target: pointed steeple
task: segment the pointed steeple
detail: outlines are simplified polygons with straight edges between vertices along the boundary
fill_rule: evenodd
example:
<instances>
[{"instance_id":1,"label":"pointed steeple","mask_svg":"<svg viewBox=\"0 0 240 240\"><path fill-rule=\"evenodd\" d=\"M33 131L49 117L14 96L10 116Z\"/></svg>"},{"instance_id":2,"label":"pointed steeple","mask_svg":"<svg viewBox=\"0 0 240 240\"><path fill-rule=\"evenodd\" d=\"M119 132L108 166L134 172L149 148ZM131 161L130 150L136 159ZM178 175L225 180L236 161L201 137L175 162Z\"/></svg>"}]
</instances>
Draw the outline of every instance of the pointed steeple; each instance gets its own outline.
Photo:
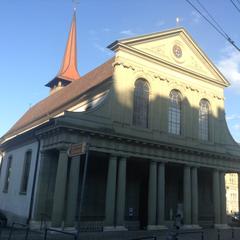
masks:
<instances>
[{"instance_id":1,"label":"pointed steeple","mask_svg":"<svg viewBox=\"0 0 240 240\"><path fill-rule=\"evenodd\" d=\"M51 93L61 89L63 87L69 84L73 81L78 80L80 77L77 67L77 46L76 25L76 11L74 8L74 12L71 27L69 34L64 56L60 70L56 77L51 81L48 84L44 85L51 88Z\"/></svg>"}]
</instances>

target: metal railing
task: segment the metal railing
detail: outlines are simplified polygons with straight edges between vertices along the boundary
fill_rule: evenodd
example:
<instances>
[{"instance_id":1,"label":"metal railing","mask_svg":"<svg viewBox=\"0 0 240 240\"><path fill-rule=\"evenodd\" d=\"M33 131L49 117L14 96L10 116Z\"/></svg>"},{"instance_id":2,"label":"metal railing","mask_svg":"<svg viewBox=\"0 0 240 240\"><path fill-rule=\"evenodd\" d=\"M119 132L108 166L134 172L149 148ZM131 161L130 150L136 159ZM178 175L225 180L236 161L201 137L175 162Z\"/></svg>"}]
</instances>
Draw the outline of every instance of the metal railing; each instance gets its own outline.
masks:
<instances>
[{"instance_id":1,"label":"metal railing","mask_svg":"<svg viewBox=\"0 0 240 240\"><path fill-rule=\"evenodd\" d=\"M192 231L179 231L178 234L179 235L196 234L201 234L201 240L204 240L204 231L202 230L194 230Z\"/></svg>"},{"instance_id":2,"label":"metal railing","mask_svg":"<svg viewBox=\"0 0 240 240\"><path fill-rule=\"evenodd\" d=\"M28 236L29 234L30 228L28 224L25 224L13 222L10 229L9 233L8 240L11 240L13 233L15 228L13 227L18 226L19 226L26 231L24 240L28 240Z\"/></svg>"},{"instance_id":3,"label":"metal railing","mask_svg":"<svg viewBox=\"0 0 240 240\"><path fill-rule=\"evenodd\" d=\"M180 235L185 235L183 236L190 234L200 234L201 236L201 240L204 240L204 231L202 230L184 230L186 231L182 230L171 230L173 231L169 231L166 237L167 240L177 240Z\"/></svg>"},{"instance_id":4,"label":"metal railing","mask_svg":"<svg viewBox=\"0 0 240 240\"><path fill-rule=\"evenodd\" d=\"M235 230L232 226L231 228L223 229L217 229L217 240L221 240L221 232L229 230L231 231L231 239L234 239L235 237L235 231L233 230Z\"/></svg>"},{"instance_id":5,"label":"metal railing","mask_svg":"<svg viewBox=\"0 0 240 240\"><path fill-rule=\"evenodd\" d=\"M2 232L2 224L0 220L0 238L1 240Z\"/></svg>"},{"instance_id":6,"label":"metal railing","mask_svg":"<svg viewBox=\"0 0 240 240\"><path fill-rule=\"evenodd\" d=\"M40 216L40 231L46 228L47 226L47 220L51 219L50 218L50 216L49 215L45 213L41 213Z\"/></svg>"},{"instance_id":7,"label":"metal railing","mask_svg":"<svg viewBox=\"0 0 240 240\"><path fill-rule=\"evenodd\" d=\"M132 240L157 240L157 236L146 236L142 237L131 239Z\"/></svg>"},{"instance_id":8,"label":"metal railing","mask_svg":"<svg viewBox=\"0 0 240 240\"><path fill-rule=\"evenodd\" d=\"M53 232L60 233L60 234L72 236L74 240L77 240L77 235L76 233L72 233L64 231L58 230L59 229L49 228L45 228L44 233L44 240L48 240L47 239L48 232Z\"/></svg>"}]
</instances>

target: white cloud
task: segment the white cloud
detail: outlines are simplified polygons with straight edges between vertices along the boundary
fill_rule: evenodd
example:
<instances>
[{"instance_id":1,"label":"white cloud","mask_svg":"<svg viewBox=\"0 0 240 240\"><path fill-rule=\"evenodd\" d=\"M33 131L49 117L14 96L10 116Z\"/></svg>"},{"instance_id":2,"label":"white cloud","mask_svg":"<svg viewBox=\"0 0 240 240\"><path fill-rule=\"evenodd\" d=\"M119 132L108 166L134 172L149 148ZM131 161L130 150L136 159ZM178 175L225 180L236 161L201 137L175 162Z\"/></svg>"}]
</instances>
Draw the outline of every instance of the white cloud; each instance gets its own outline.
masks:
<instances>
[{"instance_id":1,"label":"white cloud","mask_svg":"<svg viewBox=\"0 0 240 240\"><path fill-rule=\"evenodd\" d=\"M197 24L200 23L201 19L201 17L199 13L195 11L192 11L191 14L192 19L193 23Z\"/></svg>"},{"instance_id":2,"label":"white cloud","mask_svg":"<svg viewBox=\"0 0 240 240\"><path fill-rule=\"evenodd\" d=\"M234 88L238 88L236 89L240 90L240 53L235 50L235 49L231 47L227 47L229 48L226 48L222 51L223 55L222 59L217 63L217 66L219 69L224 75L231 83L233 87Z\"/></svg>"},{"instance_id":3,"label":"white cloud","mask_svg":"<svg viewBox=\"0 0 240 240\"><path fill-rule=\"evenodd\" d=\"M131 36L136 34L131 30L129 29L127 30L123 30L119 33L127 36Z\"/></svg>"},{"instance_id":4,"label":"white cloud","mask_svg":"<svg viewBox=\"0 0 240 240\"><path fill-rule=\"evenodd\" d=\"M240 115L232 114L233 115L226 116L226 120L231 121L232 120L236 120L240 119Z\"/></svg>"},{"instance_id":5,"label":"white cloud","mask_svg":"<svg viewBox=\"0 0 240 240\"><path fill-rule=\"evenodd\" d=\"M233 125L233 128L236 130L240 130L240 124L237 124Z\"/></svg>"}]
</instances>

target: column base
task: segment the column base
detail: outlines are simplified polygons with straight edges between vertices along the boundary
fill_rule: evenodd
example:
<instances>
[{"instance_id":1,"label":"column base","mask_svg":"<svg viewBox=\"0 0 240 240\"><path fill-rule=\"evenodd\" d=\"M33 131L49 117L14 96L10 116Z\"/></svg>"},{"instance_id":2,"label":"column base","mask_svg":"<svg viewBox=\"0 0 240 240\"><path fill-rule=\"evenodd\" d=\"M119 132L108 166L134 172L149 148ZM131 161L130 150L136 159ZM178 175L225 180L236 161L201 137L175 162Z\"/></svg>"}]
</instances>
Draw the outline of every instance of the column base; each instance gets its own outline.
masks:
<instances>
[{"instance_id":1,"label":"column base","mask_svg":"<svg viewBox=\"0 0 240 240\"><path fill-rule=\"evenodd\" d=\"M104 232L113 231L115 231L115 227L113 226L104 226L103 229Z\"/></svg>"},{"instance_id":2,"label":"column base","mask_svg":"<svg viewBox=\"0 0 240 240\"><path fill-rule=\"evenodd\" d=\"M230 229L231 227L227 224L214 224L214 228L217 229Z\"/></svg>"},{"instance_id":3,"label":"column base","mask_svg":"<svg viewBox=\"0 0 240 240\"><path fill-rule=\"evenodd\" d=\"M115 229L115 231L128 231L128 229L124 226L116 226Z\"/></svg>"},{"instance_id":4,"label":"column base","mask_svg":"<svg viewBox=\"0 0 240 240\"><path fill-rule=\"evenodd\" d=\"M151 230L149 231L154 230L164 230L168 229L166 226L162 225L148 225L147 228L147 230Z\"/></svg>"},{"instance_id":5,"label":"column base","mask_svg":"<svg viewBox=\"0 0 240 240\"><path fill-rule=\"evenodd\" d=\"M104 226L103 229L104 232L117 231L128 231L128 229L124 226L115 226L117 227L113 226Z\"/></svg>"},{"instance_id":6,"label":"column base","mask_svg":"<svg viewBox=\"0 0 240 240\"><path fill-rule=\"evenodd\" d=\"M196 224L191 224L193 225L184 225L180 228L182 229L187 230L202 229L202 227L200 227L200 226Z\"/></svg>"}]
</instances>

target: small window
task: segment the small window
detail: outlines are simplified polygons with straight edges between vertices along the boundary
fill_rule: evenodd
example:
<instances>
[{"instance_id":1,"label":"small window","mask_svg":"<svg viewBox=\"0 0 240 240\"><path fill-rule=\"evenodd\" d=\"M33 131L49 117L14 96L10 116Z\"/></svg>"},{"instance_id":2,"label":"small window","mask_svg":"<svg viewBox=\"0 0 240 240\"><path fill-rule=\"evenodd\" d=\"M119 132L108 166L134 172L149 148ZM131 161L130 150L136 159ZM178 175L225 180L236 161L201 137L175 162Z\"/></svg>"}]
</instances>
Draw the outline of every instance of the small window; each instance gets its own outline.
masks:
<instances>
[{"instance_id":1,"label":"small window","mask_svg":"<svg viewBox=\"0 0 240 240\"><path fill-rule=\"evenodd\" d=\"M148 127L148 120L149 100L149 86L146 80L142 79L138 79L135 83L134 95L133 112L133 125L146 128Z\"/></svg>"},{"instance_id":2,"label":"small window","mask_svg":"<svg viewBox=\"0 0 240 240\"><path fill-rule=\"evenodd\" d=\"M8 192L9 185L10 181L11 171L12 160L12 156L9 156L8 159L6 173L4 185L3 192Z\"/></svg>"},{"instance_id":3,"label":"small window","mask_svg":"<svg viewBox=\"0 0 240 240\"><path fill-rule=\"evenodd\" d=\"M181 129L181 96L178 90L172 90L170 94L170 102L168 114L168 132L173 134L180 135Z\"/></svg>"},{"instance_id":4,"label":"small window","mask_svg":"<svg viewBox=\"0 0 240 240\"><path fill-rule=\"evenodd\" d=\"M203 99L200 101L199 114L199 137L201 140L205 140L205 141L209 140L209 104L207 100Z\"/></svg>"},{"instance_id":5,"label":"small window","mask_svg":"<svg viewBox=\"0 0 240 240\"><path fill-rule=\"evenodd\" d=\"M22 178L20 192L22 194L26 194L27 192L28 181L29 177L31 162L32 155L32 151L27 151L25 155L24 166L22 176Z\"/></svg>"}]
</instances>

